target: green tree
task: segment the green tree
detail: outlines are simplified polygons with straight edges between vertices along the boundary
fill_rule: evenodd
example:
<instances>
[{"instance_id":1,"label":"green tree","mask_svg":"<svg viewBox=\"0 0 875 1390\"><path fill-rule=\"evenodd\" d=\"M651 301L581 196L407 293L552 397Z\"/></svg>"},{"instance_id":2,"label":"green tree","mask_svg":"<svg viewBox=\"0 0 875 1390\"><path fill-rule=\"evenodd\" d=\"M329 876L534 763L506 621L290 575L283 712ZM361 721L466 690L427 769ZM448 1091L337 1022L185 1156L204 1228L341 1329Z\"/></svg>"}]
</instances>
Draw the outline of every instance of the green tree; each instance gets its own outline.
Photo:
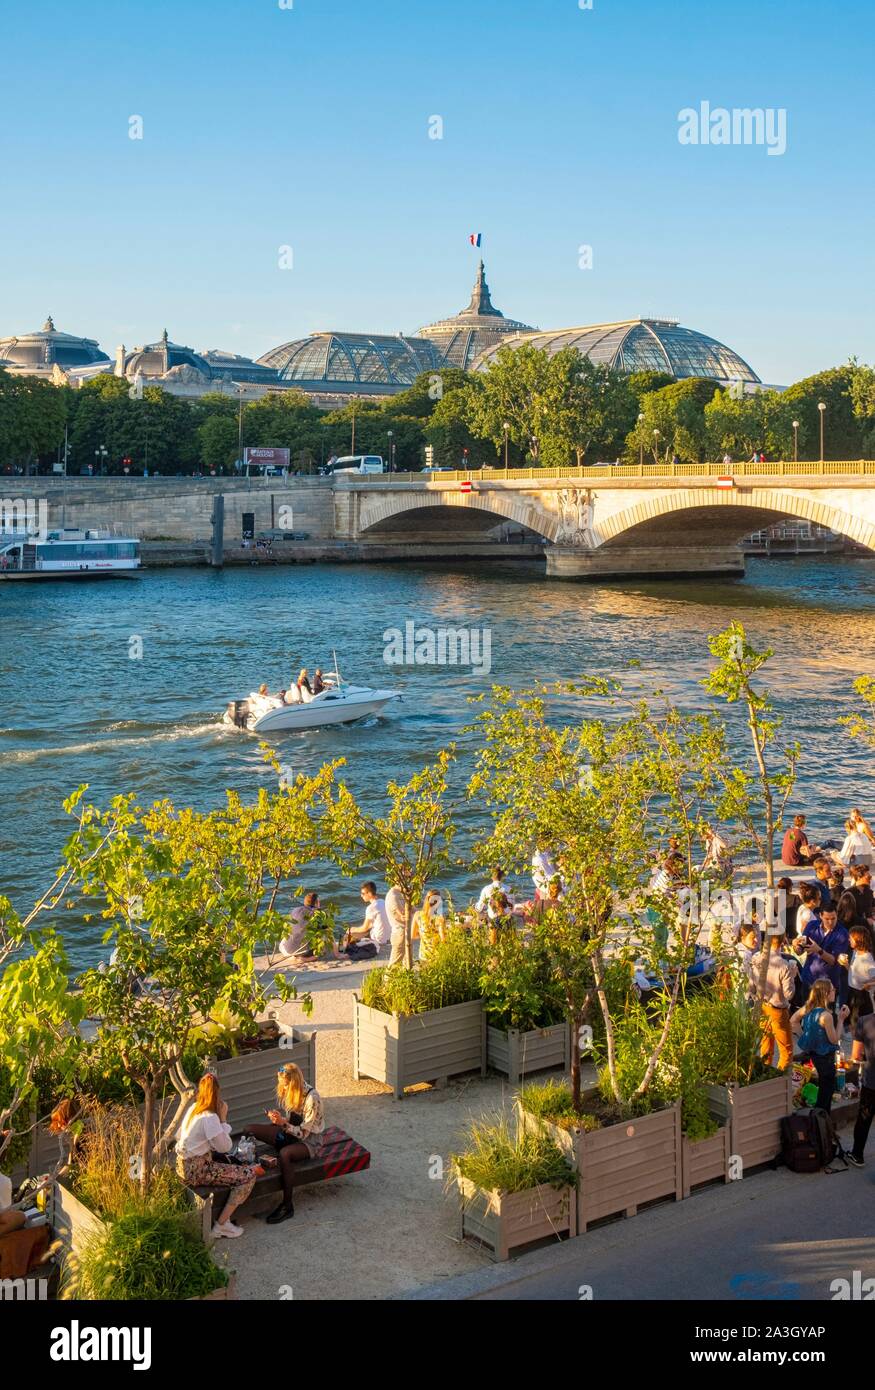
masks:
<instances>
[{"instance_id":1,"label":"green tree","mask_svg":"<svg viewBox=\"0 0 875 1390\"><path fill-rule=\"evenodd\" d=\"M40 455L54 451L63 440L66 417L66 405L64 395L50 382L28 375L14 376L0 369L0 464L19 466L28 474Z\"/></svg>"},{"instance_id":2,"label":"green tree","mask_svg":"<svg viewBox=\"0 0 875 1390\"><path fill-rule=\"evenodd\" d=\"M721 457L726 453L744 462L755 452L764 452L772 459L792 459L794 446L793 407L784 393L763 390L746 393L732 390L721 390L716 392L704 411L708 447L713 457ZM803 426L799 432L799 444L804 449L807 437Z\"/></svg>"},{"instance_id":3,"label":"green tree","mask_svg":"<svg viewBox=\"0 0 875 1390\"><path fill-rule=\"evenodd\" d=\"M744 626L735 620L722 632L708 639L710 651L717 663L703 683L707 691L731 704L743 705L754 762L753 771L743 765L736 765L725 779L721 810L723 817L743 826L746 844L755 847L763 867L767 891L766 914L771 921L775 906L774 889L775 839L794 788L801 749L798 742L781 739L782 717L775 710L769 691L756 685L755 679L774 653L769 649L758 650L748 640ZM768 952L764 950L757 988L756 1012L761 1012L768 970Z\"/></svg>"},{"instance_id":4,"label":"green tree","mask_svg":"<svg viewBox=\"0 0 875 1390\"><path fill-rule=\"evenodd\" d=\"M848 364L813 375L791 386L781 396L792 417L800 421L800 436L805 436L808 459L819 459L820 421L819 402L826 406L824 417L824 455L827 460L852 460L873 456L871 432L864 418L856 413L853 393L856 381L858 401L860 379L853 364Z\"/></svg>"},{"instance_id":5,"label":"green tree","mask_svg":"<svg viewBox=\"0 0 875 1390\"><path fill-rule=\"evenodd\" d=\"M710 379L690 378L647 393L641 399L639 417L627 439L627 455L631 459L640 457L641 450L655 463L668 463L675 453L685 462L702 462L708 447L704 412L716 389L716 383Z\"/></svg>"},{"instance_id":6,"label":"green tree","mask_svg":"<svg viewBox=\"0 0 875 1390\"><path fill-rule=\"evenodd\" d=\"M470 400L470 424L475 435L492 441L496 451L504 448L505 424L509 426L508 437L524 456L530 456L536 466L540 464L541 440L551 433L551 414L555 411L557 396L555 385L558 375L551 367L551 359L547 353L524 343L517 350L502 346L482 376L482 387Z\"/></svg>"},{"instance_id":7,"label":"green tree","mask_svg":"<svg viewBox=\"0 0 875 1390\"><path fill-rule=\"evenodd\" d=\"M456 754L453 745L437 754L434 761L403 785L391 781L387 786L388 807L384 816L373 816L363 810L347 787L341 783L334 795L327 798L326 838L330 855L344 874L350 876L379 864L388 886L400 888L405 900L405 934L403 966L412 968L411 911L422 901L427 885L437 882L440 873L450 862L454 830L448 774Z\"/></svg>"}]
</instances>

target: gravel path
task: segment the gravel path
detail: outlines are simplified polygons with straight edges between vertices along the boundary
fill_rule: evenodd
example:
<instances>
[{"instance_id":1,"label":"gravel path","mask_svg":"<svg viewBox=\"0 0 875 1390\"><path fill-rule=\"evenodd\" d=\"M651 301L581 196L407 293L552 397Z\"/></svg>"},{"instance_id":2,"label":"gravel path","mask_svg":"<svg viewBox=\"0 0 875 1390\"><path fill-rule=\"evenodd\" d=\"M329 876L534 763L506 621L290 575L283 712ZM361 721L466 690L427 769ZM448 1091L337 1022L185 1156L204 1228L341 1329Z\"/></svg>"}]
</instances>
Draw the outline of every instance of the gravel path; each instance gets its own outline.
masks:
<instances>
[{"instance_id":1,"label":"gravel path","mask_svg":"<svg viewBox=\"0 0 875 1390\"><path fill-rule=\"evenodd\" d=\"M217 1242L216 1255L237 1271L239 1299L386 1299L484 1266L488 1258L458 1241L456 1200L445 1192L441 1177L431 1177L438 1158L446 1165L467 1120L512 1103L513 1091L502 1078L463 1077L440 1091L425 1086L408 1091L404 1100L397 1103L388 1088L371 1080L352 1080L353 991L361 985L362 967L341 966L338 970L298 975L299 986L313 991L315 1007L309 1020L295 1002L278 1009L280 1019L317 1032L317 1086L326 1103L326 1122L340 1125L371 1150L372 1164L367 1172L302 1189L296 1196L296 1214L290 1221L271 1227L257 1217L242 1220L246 1234L235 1242Z\"/></svg>"}]
</instances>

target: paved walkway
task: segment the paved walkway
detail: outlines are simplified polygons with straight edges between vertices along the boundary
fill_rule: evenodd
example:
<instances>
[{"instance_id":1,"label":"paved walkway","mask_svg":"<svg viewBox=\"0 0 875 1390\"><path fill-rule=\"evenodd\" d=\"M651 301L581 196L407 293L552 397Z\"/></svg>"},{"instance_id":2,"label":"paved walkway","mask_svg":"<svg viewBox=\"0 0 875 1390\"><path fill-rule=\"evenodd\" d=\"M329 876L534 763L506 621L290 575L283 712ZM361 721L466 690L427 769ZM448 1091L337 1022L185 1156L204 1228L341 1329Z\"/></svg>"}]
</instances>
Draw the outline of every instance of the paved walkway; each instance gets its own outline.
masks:
<instances>
[{"instance_id":1,"label":"paved walkway","mask_svg":"<svg viewBox=\"0 0 875 1390\"><path fill-rule=\"evenodd\" d=\"M799 1175L785 1169L763 1170L735 1183L705 1188L685 1201L660 1205L631 1218L592 1230L578 1238L438 1286L418 1290L407 1297L424 1300L494 1299L505 1300L660 1300L831 1300L833 1279L851 1279L858 1269L864 1279L875 1277L875 1145L869 1144L870 1167L831 1174Z\"/></svg>"}]
</instances>

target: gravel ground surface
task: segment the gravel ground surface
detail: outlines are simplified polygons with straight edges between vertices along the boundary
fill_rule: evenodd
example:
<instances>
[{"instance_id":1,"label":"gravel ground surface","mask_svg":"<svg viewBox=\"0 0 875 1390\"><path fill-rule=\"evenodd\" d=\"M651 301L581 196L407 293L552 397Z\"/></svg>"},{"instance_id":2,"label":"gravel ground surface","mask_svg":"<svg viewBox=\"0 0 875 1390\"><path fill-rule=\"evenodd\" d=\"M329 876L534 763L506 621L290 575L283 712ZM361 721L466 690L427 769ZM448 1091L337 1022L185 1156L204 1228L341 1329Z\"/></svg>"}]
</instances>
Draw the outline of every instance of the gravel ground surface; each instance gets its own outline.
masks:
<instances>
[{"instance_id":1,"label":"gravel ground surface","mask_svg":"<svg viewBox=\"0 0 875 1390\"><path fill-rule=\"evenodd\" d=\"M411 1089L399 1103L380 1082L352 1080L353 992L361 985L362 967L348 967L297 975L299 987L312 990L316 1007L309 1019L294 1002L277 1010L280 1019L317 1032L317 1086L326 1103L326 1122L340 1125L371 1150L372 1164L367 1172L302 1189L296 1198L294 1219L273 1227L260 1218L242 1219L246 1234L237 1240L217 1242L215 1255L237 1271L239 1299L386 1299L485 1266L487 1257L458 1241L456 1204L441 1180L429 1177L435 1155L446 1163L467 1120L511 1102L514 1092L501 1077L464 1077L440 1091L425 1087Z\"/></svg>"}]
</instances>

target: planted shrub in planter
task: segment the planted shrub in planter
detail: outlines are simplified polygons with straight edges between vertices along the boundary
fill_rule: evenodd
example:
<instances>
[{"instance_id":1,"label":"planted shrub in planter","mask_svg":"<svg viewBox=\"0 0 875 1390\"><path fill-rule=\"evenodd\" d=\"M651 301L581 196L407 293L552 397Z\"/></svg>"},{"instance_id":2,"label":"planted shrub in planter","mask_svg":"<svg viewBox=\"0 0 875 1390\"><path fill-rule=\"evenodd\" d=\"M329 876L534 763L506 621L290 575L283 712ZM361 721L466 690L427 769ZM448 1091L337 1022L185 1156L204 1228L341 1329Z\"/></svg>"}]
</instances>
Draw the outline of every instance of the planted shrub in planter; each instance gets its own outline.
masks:
<instances>
[{"instance_id":1,"label":"planted shrub in planter","mask_svg":"<svg viewBox=\"0 0 875 1390\"><path fill-rule=\"evenodd\" d=\"M555 1082L547 1088L535 1085L524 1087L519 1096L518 1111L523 1129L544 1131L574 1165L578 1174L577 1205L577 1230L582 1233L589 1223L617 1214L634 1215L640 1206L664 1197L682 1197L680 1104L676 1102L647 1112L643 1107L637 1111L603 1100L597 1089L583 1094L583 1111L575 1111L571 1089Z\"/></svg>"},{"instance_id":2,"label":"planted shrub in planter","mask_svg":"<svg viewBox=\"0 0 875 1390\"><path fill-rule=\"evenodd\" d=\"M493 1123L473 1122L468 1131L468 1144L465 1152L451 1156L452 1174L460 1199L460 1225L462 1239L473 1240L487 1248L493 1260L506 1260L514 1250L541 1240L576 1234L574 1191L577 1172L544 1131L512 1131L505 1118Z\"/></svg>"},{"instance_id":3,"label":"planted shrub in planter","mask_svg":"<svg viewBox=\"0 0 875 1390\"><path fill-rule=\"evenodd\" d=\"M486 1074L485 1016L479 990L484 947L483 936L450 925L444 942L436 943L422 969L410 970L397 966L372 971L364 979L361 999L354 995L354 1077L367 1076L391 1086L396 1098L401 1098L405 1087L425 1082L444 1084L450 1076L477 1069Z\"/></svg>"},{"instance_id":4,"label":"planted shrub in planter","mask_svg":"<svg viewBox=\"0 0 875 1390\"><path fill-rule=\"evenodd\" d=\"M154 1209L146 1211L132 1209L112 1221L98 1226L86 1239L75 1265L66 1297L94 1300L175 1301L212 1297L229 1286L229 1273L216 1264L202 1239L195 1214Z\"/></svg>"},{"instance_id":5,"label":"planted shrub in planter","mask_svg":"<svg viewBox=\"0 0 875 1390\"><path fill-rule=\"evenodd\" d=\"M553 1067L570 1068L570 1027L564 1016L561 997L555 987L546 954L534 943L528 944L515 932L502 933L490 951L482 977L482 990L487 1021L487 1062L490 1067L507 1076L512 1085L518 1083L524 1075Z\"/></svg>"}]
</instances>

